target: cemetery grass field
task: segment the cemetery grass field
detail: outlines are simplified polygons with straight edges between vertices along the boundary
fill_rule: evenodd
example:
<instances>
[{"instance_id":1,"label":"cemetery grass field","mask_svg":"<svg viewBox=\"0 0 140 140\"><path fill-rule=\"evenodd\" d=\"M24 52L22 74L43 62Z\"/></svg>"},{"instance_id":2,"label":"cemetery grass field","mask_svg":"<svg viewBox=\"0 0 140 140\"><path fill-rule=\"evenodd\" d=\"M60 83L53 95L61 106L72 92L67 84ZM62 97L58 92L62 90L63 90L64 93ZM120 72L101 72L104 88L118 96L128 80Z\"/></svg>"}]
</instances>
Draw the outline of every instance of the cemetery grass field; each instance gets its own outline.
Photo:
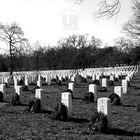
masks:
<instances>
[{"instance_id":1,"label":"cemetery grass field","mask_svg":"<svg viewBox=\"0 0 140 140\"><path fill-rule=\"evenodd\" d=\"M140 74L133 78L131 85L128 89L128 94L124 95L124 102L122 106L111 106L111 130L106 133L98 133L87 135L84 131L87 127L91 116L95 111L97 107L97 103L85 103L82 99L87 91L88 93L88 85L91 81L90 80L86 83L82 83L75 85L75 90L74 97L76 97L72 100L73 110L72 120L66 121L50 120L50 114L54 109L57 104L61 102L61 93L67 89L67 82L65 82L60 86L53 84L50 86L44 85L43 88L45 92L43 96L43 113L30 113L25 111L27 107L28 101L34 97L32 90L34 87L33 85L29 86L30 91L23 92L22 97L23 105L19 106L12 106L8 103L11 99L14 92L14 89L12 83L6 90L6 101L0 103L0 139L8 139L12 140L21 139L46 139L51 140L55 139L66 140L74 140L72 139L81 140L88 140L92 139L101 140L116 140L120 139L125 140L129 139L130 140L140 140L140 111L137 111L136 105L140 102L140 98L139 91L138 87L140 87ZM114 91L114 86L109 86L107 92L97 92L97 97L107 97ZM121 85L121 80L115 82L115 85Z\"/></svg>"}]
</instances>

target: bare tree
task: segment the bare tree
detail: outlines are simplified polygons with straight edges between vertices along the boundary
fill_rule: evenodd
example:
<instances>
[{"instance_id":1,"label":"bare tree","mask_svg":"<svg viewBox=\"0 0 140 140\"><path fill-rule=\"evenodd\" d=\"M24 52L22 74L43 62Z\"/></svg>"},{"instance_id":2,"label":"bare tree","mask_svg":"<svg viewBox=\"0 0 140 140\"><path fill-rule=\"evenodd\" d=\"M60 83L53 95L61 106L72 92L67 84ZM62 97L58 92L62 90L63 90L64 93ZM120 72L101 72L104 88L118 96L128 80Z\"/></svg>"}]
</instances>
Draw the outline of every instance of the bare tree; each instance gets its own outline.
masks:
<instances>
[{"instance_id":1,"label":"bare tree","mask_svg":"<svg viewBox=\"0 0 140 140\"><path fill-rule=\"evenodd\" d=\"M121 54L121 52L129 53L130 51L134 46L131 40L129 39L127 39L123 37L120 37L115 40L115 41L117 48Z\"/></svg>"},{"instance_id":2,"label":"bare tree","mask_svg":"<svg viewBox=\"0 0 140 140\"><path fill-rule=\"evenodd\" d=\"M97 49L101 46L102 42L100 39L96 38L93 36L92 35L90 42L89 40L89 44L88 47L89 45L92 49L91 55L93 56L93 61L95 67L95 61L96 61L95 57L97 52Z\"/></svg>"},{"instance_id":3,"label":"bare tree","mask_svg":"<svg viewBox=\"0 0 140 140\"><path fill-rule=\"evenodd\" d=\"M12 23L11 25L6 25L0 24L0 37L1 41L3 41L8 44L9 48L10 60L10 75L12 75L13 69L13 56L19 53L23 50L26 43L27 43L27 39L22 37L24 36L24 34L22 30L16 23Z\"/></svg>"},{"instance_id":4,"label":"bare tree","mask_svg":"<svg viewBox=\"0 0 140 140\"><path fill-rule=\"evenodd\" d=\"M69 38L67 40L69 45L75 49L75 57L76 61L75 59L76 67L77 70L77 50L80 48L82 48L83 51L84 47L86 47L87 37L87 35L71 35L73 36L69 36ZM82 56L83 58L83 55Z\"/></svg>"},{"instance_id":5,"label":"bare tree","mask_svg":"<svg viewBox=\"0 0 140 140\"><path fill-rule=\"evenodd\" d=\"M134 4L133 9L134 13L132 17L128 22L124 24L122 29L126 34L135 39L138 40L140 39L140 1L136 0L134 0Z\"/></svg>"},{"instance_id":6,"label":"bare tree","mask_svg":"<svg viewBox=\"0 0 140 140\"><path fill-rule=\"evenodd\" d=\"M102 0L100 5L101 5L98 11L97 12L97 17L106 17L110 18L116 15L118 15L119 12L121 7L121 3L120 0L110 0L112 1L106 0Z\"/></svg>"}]
</instances>

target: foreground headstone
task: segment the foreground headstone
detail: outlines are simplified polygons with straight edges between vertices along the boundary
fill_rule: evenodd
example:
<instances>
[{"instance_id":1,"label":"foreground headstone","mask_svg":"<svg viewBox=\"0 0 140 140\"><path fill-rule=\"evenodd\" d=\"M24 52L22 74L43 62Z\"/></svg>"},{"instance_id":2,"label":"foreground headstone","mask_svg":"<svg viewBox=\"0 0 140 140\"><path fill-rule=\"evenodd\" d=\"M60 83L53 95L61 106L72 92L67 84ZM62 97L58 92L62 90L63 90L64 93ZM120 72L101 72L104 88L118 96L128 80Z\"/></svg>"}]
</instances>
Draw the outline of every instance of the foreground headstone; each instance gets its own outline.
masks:
<instances>
[{"instance_id":1,"label":"foreground headstone","mask_svg":"<svg viewBox=\"0 0 140 140\"><path fill-rule=\"evenodd\" d=\"M123 102L123 90L122 86L115 86L114 89L114 93L115 93L120 97L121 101L122 104Z\"/></svg>"},{"instance_id":2,"label":"foreground headstone","mask_svg":"<svg viewBox=\"0 0 140 140\"><path fill-rule=\"evenodd\" d=\"M94 102L98 101L97 100L97 88L95 84L89 84L89 92L92 92L94 95Z\"/></svg>"},{"instance_id":3,"label":"foreground headstone","mask_svg":"<svg viewBox=\"0 0 140 140\"><path fill-rule=\"evenodd\" d=\"M127 94L128 92L128 81L126 80L122 80L122 82L123 94Z\"/></svg>"},{"instance_id":4,"label":"foreground headstone","mask_svg":"<svg viewBox=\"0 0 140 140\"><path fill-rule=\"evenodd\" d=\"M71 93L67 92L63 92L61 95L61 103L63 103L67 108L67 112L68 118L69 120L72 116L72 97Z\"/></svg>"},{"instance_id":5,"label":"foreground headstone","mask_svg":"<svg viewBox=\"0 0 140 140\"><path fill-rule=\"evenodd\" d=\"M98 98L97 103L97 111L100 112L101 112L107 116L108 122L108 127L112 126L111 125L111 100L109 98L103 97L102 98Z\"/></svg>"}]
</instances>

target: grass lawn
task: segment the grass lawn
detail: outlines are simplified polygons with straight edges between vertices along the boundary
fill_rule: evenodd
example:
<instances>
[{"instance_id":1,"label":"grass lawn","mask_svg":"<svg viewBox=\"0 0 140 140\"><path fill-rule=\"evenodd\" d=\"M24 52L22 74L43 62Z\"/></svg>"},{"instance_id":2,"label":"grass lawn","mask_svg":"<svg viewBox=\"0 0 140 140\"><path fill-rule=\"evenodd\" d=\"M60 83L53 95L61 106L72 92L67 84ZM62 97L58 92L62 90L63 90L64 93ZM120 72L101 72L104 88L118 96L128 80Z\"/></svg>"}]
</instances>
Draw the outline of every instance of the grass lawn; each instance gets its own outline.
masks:
<instances>
[{"instance_id":1,"label":"grass lawn","mask_svg":"<svg viewBox=\"0 0 140 140\"><path fill-rule=\"evenodd\" d=\"M55 139L66 140L90 140L94 139L99 140L119 140L117 139L125 140L129 139L130 140L140 140L140 112L137 111L136 104L140 102L140 94L138 97L139 89L137 88L140 84L140 75L136 75L138 76L134 77L128 90L128 94L124 95L124 102L123 106L111 106L111 129L108 133L102 134L104 133L97 133L94 135L87 135L83 133L85 128L87 127L91 116L97 107L97 103L90 103L86 104L82 99L84 95L84 93L88 92L88 83L84 83L76 85L74 94L75 100L74 98L72 102L73 108L73 118L69 121L59 121L50 119L50 114L53 110L56 105L61 102L61 93L67 89L67 81L61 86L54 85L48 86L46 85L42 87L45 91L43 95L43 109L46 110L42 113L34 113L24 112L30 99L32 99L34 95L32 91L24 92L22 94L22 101L24 105L20 106L11 106L9 103L14 93L13 85L6 89L7 91L6 97L7 102L0 103L0 139L7 139L11 140L22 139L44 139L51 140ZM114 90L114 86L108 87L108 92L97 92L98 99L100 97L108 97ZM115 85L121 85L121 79L119 82L115 82ZM32 90L34 86L29 86L29 89Z\"/></svg>"}]
</instances>

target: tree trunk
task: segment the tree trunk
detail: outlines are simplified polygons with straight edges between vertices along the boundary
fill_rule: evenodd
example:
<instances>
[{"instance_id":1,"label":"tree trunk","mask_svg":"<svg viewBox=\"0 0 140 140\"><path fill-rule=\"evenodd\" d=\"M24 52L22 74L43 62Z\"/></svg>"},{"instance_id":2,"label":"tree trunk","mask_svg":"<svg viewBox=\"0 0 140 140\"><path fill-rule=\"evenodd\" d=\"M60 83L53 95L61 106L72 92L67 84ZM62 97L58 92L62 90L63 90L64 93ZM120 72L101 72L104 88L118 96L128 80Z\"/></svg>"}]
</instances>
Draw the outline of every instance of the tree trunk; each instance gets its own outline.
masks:
<instances>
[{"instance_id":1,"label":"tree trunk","mask_svg":"<svg viewBox=\"0 0 140 140\"><path fill-rule=\"evenodd\" d=\"M9 45L10 49L10 76L12 76L13 72L13 60L12 54L12 50L11 46L12 48L11 44L11 40Z\"/></svg>"}]
</instances>

